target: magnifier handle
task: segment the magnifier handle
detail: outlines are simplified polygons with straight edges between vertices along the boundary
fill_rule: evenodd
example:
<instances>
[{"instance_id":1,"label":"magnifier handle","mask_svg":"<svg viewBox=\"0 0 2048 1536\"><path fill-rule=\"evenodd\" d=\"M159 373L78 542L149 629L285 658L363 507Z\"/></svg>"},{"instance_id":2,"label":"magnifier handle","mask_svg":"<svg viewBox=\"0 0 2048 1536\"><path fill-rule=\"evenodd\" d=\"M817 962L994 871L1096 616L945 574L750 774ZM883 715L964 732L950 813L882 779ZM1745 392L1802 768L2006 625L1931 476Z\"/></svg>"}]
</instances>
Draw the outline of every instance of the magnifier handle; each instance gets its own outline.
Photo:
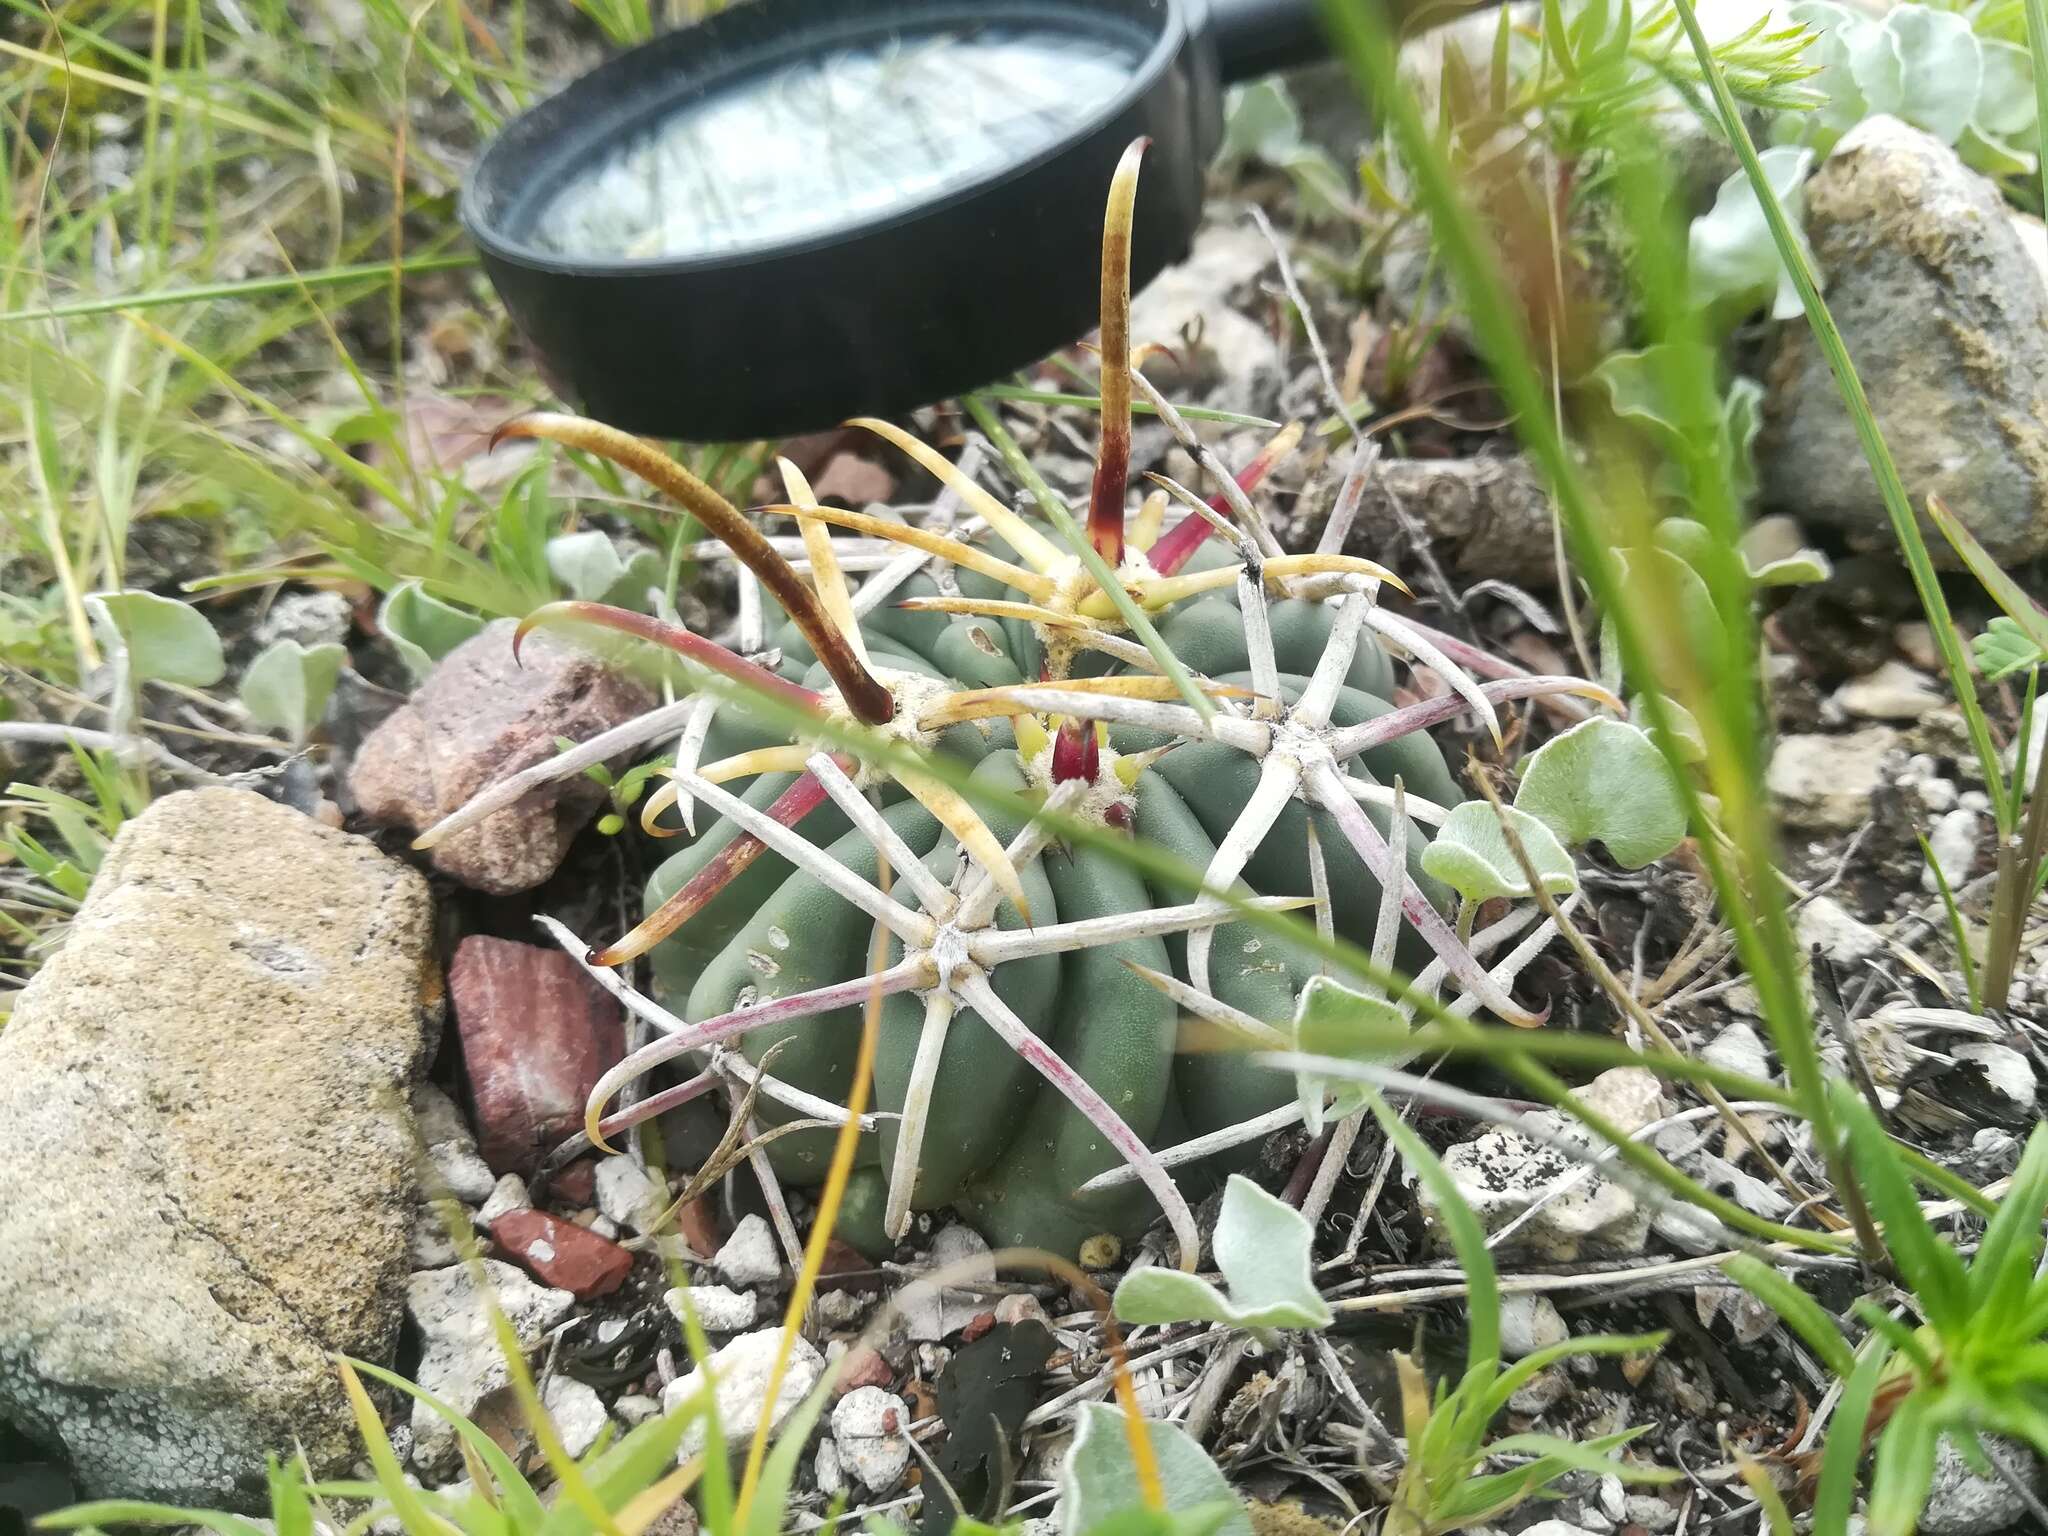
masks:
<instances>
[{"instance_id":1,"label":"magnifier handle","mask_svg":"<svg viewBox=\"0 0 2048 1536\"><path fill-rule=\"evenodd\" d=\"M1228 84L1319 61L1329 55L1329 45L1318 16L1315 0L1210 0L1210 30L1222 83Z\"/></svg>"}]
</instances>

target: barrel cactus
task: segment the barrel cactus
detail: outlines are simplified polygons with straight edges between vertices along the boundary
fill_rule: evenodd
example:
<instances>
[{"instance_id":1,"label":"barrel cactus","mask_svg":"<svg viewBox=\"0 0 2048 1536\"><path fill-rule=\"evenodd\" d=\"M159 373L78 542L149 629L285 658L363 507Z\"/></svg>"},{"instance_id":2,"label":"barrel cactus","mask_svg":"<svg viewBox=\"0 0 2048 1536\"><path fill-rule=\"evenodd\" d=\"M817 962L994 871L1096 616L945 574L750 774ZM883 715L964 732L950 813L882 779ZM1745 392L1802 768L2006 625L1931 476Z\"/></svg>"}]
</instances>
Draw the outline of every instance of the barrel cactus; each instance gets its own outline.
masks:
<instances>
[{"instance_id":1,"label":"barrel cactus","mask_svg":"<svg viewBox=\"0 0 2048 1536\"><path fill-rule=\"evenodd\" d=\"M654 997L611 984L664 1033L606 1077L589 1108L596 1141L725 1080L752 1086L761 1127L808 1122L764 1142L770 1177L800 1185L822 1179L852 1072L863 1002L884 993L872 1123L842 1221L869 1247L902 1236L914 1210L953 1206L996 1241L1072 1254L1091 1235L1134 1236L1164 1211L1187 1267L1199 1249L1184 1181L1214 1177L1232 1149L1301 1115L1296 1084L1243 1049L1287 1049L1300 995L1328 965L1216 893L1270 909L1311 908L1316 922L1474 1009L1529 1023L1507 992L1527 943L1486 967L1520 921L1478 934L1423 863L1431 832L1465 796L1426 730L1468 709L1492 725L1500 702L1591 687L1493 664L1379 605L1393 572L1335 551L1370 458L1362 454L1319 553L1281 552L1251 502L1264 468L1299 436L1288 432L1208 504L1164 485L1127 518L1131 366L1127 259L1137 146L1113 180L1104 235L1101 444L1084 530L1047 496L1023 514L898 427L864 423L935 473L969 518L948 528L821 506L794 465L781 465L788 502L762 511L798 533L778 542L654 447L595 423L554 414L521 418L507 434L555 440L608 457L678 499L758 580L760 624L747 657L656 618L586 603L551 605L527 624L576 619L663 642L717 684L684 704L669 786L645 808L649 830L698 834L651 879L644 922L588 959L597 968L650 959ZM1098 840L1063 839L1038 805L1085 820L1205 872L1201 891L1139 869ZM1388 643L1450 684L1442 695L1396 708ZM657 1067L687 1059L698 1075L620 1109L617 1090ZM835 528L893 554L857 591L848 580ZM876 923L890 935L886 964L869 973ZM1192 509L1165 529L1169 492Z\"/></svg>"}]
</instances>

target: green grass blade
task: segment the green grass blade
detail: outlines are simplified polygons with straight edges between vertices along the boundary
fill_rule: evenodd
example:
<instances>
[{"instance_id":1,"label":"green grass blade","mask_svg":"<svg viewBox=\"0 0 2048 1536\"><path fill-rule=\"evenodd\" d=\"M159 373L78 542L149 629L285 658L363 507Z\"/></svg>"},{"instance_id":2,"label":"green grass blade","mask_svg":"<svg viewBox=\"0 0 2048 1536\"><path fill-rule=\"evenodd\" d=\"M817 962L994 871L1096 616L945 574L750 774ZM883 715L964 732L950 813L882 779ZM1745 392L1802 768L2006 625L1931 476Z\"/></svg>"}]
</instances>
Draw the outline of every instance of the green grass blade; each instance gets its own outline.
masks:
<instances>
[{"instance_id":1,"label":"green grass blade","mask_svg":"<svg viewBox=\"0 0 2048 1536\"><path fill-rule=\"evenodd\" d=\"M1486 1245L1486 1233L1439 1159L1375 1090L1367 1098L1368 1105L1413 1172L1428 1186L1438 1205L1439 1215L1469 1286L1467 1345L1468 1370L1482 1368L1499 1360L1499 1296L1496 1272Z\"/></svg>"},{"instance_id":2,"label":"green grass blade","mask_svg":"<svg viewBox=\"0 0 2048 1536\"><path fill-rule=\"evenodd\" d=\"M1825 1366L1839 1376L1846 1377L1854 1371L1854 1354L1835 1320L1810 1296L1778 1270L1750 1254L1740 1254L1723 1264L1724 1273L1765 1304L1813 1350Z\"/></svg>"}]
</instances>

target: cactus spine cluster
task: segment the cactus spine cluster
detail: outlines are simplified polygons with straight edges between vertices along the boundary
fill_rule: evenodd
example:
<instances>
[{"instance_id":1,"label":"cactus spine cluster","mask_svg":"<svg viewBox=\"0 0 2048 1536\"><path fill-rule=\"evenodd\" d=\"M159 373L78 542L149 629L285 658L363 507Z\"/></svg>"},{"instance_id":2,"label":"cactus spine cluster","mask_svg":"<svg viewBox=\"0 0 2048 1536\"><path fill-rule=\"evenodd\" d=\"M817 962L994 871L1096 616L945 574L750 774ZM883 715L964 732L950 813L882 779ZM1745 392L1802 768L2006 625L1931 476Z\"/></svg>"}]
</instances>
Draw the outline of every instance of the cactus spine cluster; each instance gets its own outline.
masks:
<instances>
[{"instance_id":1,"label":"cactus spine cluster","mask_svg":"<svg viewBox=\"0 0 2048 1536\"><path fill-rule=\"evenodd\" d=\"M1454 1007L1527 1022L1507 990L1530 945L1484 961L1526 925L1517 919L1468 937L1446 917L1450 894L1421 868L1430 828L1465 797L1425 731L1466 710L1497 731L1497 704L1591 685L1517 673L1380 606L1393 572L1338 551L1371 458L1357 458L1317 553L1284 553L1250 499L1268 467L1299 439L1290 429L1207 503L1166 481L1127 519L1131 393L1145 383L1130 354L1128 251L1139 145L1113 178L1103 244L1102 437L1084 530L1051 504L1023 514L928 446L886 422L861 422L931 471L968 516L948 527L822 506L793 464L781 464L787 502L763 512L794 521L804 554L794 564L753 523L652 445L574 416L529 415L505 430L605 455L671 495L729 547L755 589L735 651L662 621L589 603L551 604L527 624L577 619L662 642L698 669L706 685L684 709L674 766L643 819L661 833L674 813L698 836L651 881L645 921L587 958L595 969L651 957L655 997L603 976L660 1035L605 1077L589 1107L590 1137L604 1138L722 1083L754 1092L766 1180L818 1181L849 1084L863 1001L885 994L871 1128L843 1222L857 1242L899 1239L916 1209L957 1206L995 1241L1072 1253L1098 1232L1133 1237L1163 1211L1185 1268L1200 1248L1184 1181L1302 1113L1293 1081L1249 1054L1288 1047L1298 997L1327 961L1248 918L1247 910L1309 908L1317 925L1407 969L1426 992L1455 988ZM1204 874L1200 891L1139 870L1100 839L1062 836L1063 817L1141 842ZM1397 709L1389 644L1446 680L1448 693ZM619 1109L618 1090L663 1064L688 1059L697 1074ZM833 531L857 536L871 575L855 589ZM887 965L868 973L875 924L890 935ZM1194 434L1154 393L1159 411L1192 448ZM1189 510L1166 528L1171 499Z\"/></svg>"}]
</instances>

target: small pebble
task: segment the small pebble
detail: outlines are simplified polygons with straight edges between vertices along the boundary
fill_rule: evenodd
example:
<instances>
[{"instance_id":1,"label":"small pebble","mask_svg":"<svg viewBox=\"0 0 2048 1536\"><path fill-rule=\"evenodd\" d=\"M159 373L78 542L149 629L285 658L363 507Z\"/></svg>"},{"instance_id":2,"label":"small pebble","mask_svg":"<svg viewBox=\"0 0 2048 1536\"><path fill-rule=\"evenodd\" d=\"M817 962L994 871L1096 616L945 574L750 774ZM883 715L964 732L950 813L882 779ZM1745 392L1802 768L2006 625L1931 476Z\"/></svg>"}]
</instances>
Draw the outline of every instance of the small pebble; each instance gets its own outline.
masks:
<instances>
[{"instance_id":1,"label":"small pebble","mask_svg":"<svg viewBox=\"0 0 2048 1536\"><path fill-rule=\"evenodd\" d=\"M680 1323L685 1316L685 1304L695 1312L699 1325L708 1333L734 1333L753 1327L759 1309L755 1295L749 1291L738 1291L718 1285L671 1288L664 1293L664 1302Z\"/></svg>"},{"instance_id":2,"label":"small pebble","mask_svg":"<svg viewBox=\"0 0 2048 1536\"><path fill-rule=\"evenodd\" d=\"M1701 1061L1721 1069L1765 1080L1773 1078L1768 1051L1754 1027L1739 1021L1726 1028L1699 1053Z\"/></svg>"},{"instance_id":3,"label":"small pebble","mask_svg":"<svg viewBox=\"0 0 2048 1536\"><path fill-rule=\"evenodd\" d=\"M1959 801L1957 808L1940 815L1927 835L1934 865L1954 893L1969 879L1976 861L1981 834L1982 820L1979 810L1969 804L1970 796L1966 794ZM1939 889L1934 868L1922 870L1922 888L1931 893Z\"/></svg>"},{"instance_id":4,"label":"small pebble","mask_svg":"<svg viewBox=\"0 0 2048 1536\"><path fill-rule=\"evenodd\" d=\"M988 1261L991 1250L985 1239L964 1224L953 1224L935 1234L928 1251L927 1262L930 1268L946 1270L946 1281L957 1285L995 1280L994 1264Z\"/></svg>"},{"instance_id":5,"label":"small pebble","mask_svg":"<svg viewBox=\"0 0 2048 1536\"><path fill-rule=\"evenodd\" d=\"M413 1270L438 1269L456 1263L460 1255L448 1232L440 1213L432 1204L423 1204L417 1210L411 1237L411 1260Z\"/></svg>"},{"instance_id":6,"label":"small pebble","mask_svg":"<svg viewBox=\"0 0 2048 1536\"><path fill-rule=\"evenodd\" d=\"M611 1294L623 1284L633 1265L633 1255L600 1235L538 1210L511 1211L492 1226L492 1237L508 1257L547 1283L584 1299Z\"/></svg>"},{"instance_id":7,"label":"small pebble","mask_svg":"<svg viewBox=\"0 0 2048 1536\"><path fill-rule=\"evenodd\" d=\"M499 1178L488 1197L476 1213L475 1220L478 1226L487 1229L500 1217L513 1211L531 1208L531 1198L525 1181L516 1173L508 1173Z\"/></svg>"},{"instance_id":8,"label":"small pebble","mask_svg":"<svg viewBox=\"0 0 2048 1536\"><path fill-rule=\"evenodd\" d=\"M542 1393L543 1404L568 1454L579 1458L593 1446L609 1421L605 1407L595 1390L585 1383L564 1375L557 1375L549 1379Z\"/></svg>"},{"instance_id":9,"label":"small pebble","mask_svg":"<svg viewBox=\"0 0 2048 1536\"><path fill-rule=\"evenodd\" d=\"M830 1329L847 1329L856 1326L874 1306L876 1298L873 1294L846 1290L826 1290L820 1292L813 1304L812 1315L823 1326Z\"/></svg>"},{"instance_id":10,"label":"small pebble","mask_svg":"<svg viewBox=\"0 0 2048 1536\"><path fill-rule=\"evenodd\" d=\"M910 1455L905 1429L911 1418L901 1398L878 1387L866 1385L847 1394L835 1405L832 1415L832 1430L842 1467L872 1493L882 1493L895 1485L906 1469Z\"/></svg>"},{"instance_id":11,"label":"small pebble","mask_svg":"<svg viewBox=\"0 0 2048 1536\"><path fill-rule=\"evenodd\" d=\"M1027 1321L1036 1322L1049 1328L1050 1322L1043 1305L1037 1297L1028 1293L1020 1293L1003 1297L995 1306L995 1321L999 1324L1013 1325Z\"/></svg>"},{"instance_id":12,"label":"small pebble","mask_svg":"<svg viewBox=\"0 0 2048 1536\"><path fill-rule=\"evenodd\" d=\"M837 1446L829 1436L821 1437L816 1449L814 1461L814 1474L819 1492L830 1498L846 1491L846 1480Z\"/></svg>"},{"instance_id":13,"label":"small pebble","mask_svg":"<svg viewBox=\"0 0 2048 1536\"><path fill-rule=\"evenodd\" d=\"M1500 1347L1503 1358L1511 1361L1563 1342L1569 1337L1569 1331L1555 1304L1547 1296L1531 1293L1512 1293L1501 1297L1499 1311Z\"/></svg>"},{"instance_id":14,"label":"small pebble","mask_svg":"<svg viewBox=\"0 0 2048 1536\"><path fill-rule=\"evenodd\" d=\"M1874 672L1841 685L1833 699L1849 716L1869 720L1914 721L1946 702L1930 677L1897 659L1885 661Z\"/></svg>"},{"instance_id":15,"label":"small pebble","mask_svg":"<svg viewBox=\"0 0 2048 1536\"><path fill-rule=\"evenodd\" d=\"M1560 1400L1570 1388L1570 1378L1567 1373L1554 1366L1536 1374L1511 1396L1507 1405L1509 1411L1527 1417L1538 1417Z\"/></svg>"},{"instance_id":16,"label":"small pebble","mask_svg":"<svg viewBox=\"0 0 2048 1536\"><path fill-rule=\"evenodd\" d=\"M651 1177L627 1156L607 1157L596 1165L595 1196L598 1208L607 1219L637 1233L643 1231L643 1224L659 1213L666 1202L657 1192Z\"/></svg>"},{"instance_id":17,"label":"small pebble","mask_svg":"<svg viewBox=\"0 0 2048 1536\"><path fill-rule=\"evenodd\" d=\"M451 1140L429 1145L428 1160L433 1176L432 1181L468 1205L479 1205L490 1197L496 1187L497 1177L470 1144Z\"/></svg>"},{"instance_id":18,"label":"small pebble","mask_svg":"<svg viewBox=\"0 0 2048 1536\"><path fill-rule=\"evenodd\" d=\"M662 1393L663 1410L672 1412L703 1387L706 1370L715 1387L718 1416L729 1443L741 1443L756 1431L770 1405L766 1399L768 1377L782 1346L782 1330L769 1328L739 1335L716 1351L704 1366L670 1383ZM823 1359L809 1342L799 1335L793 1342L770 1418L771 1430L781 1425L816 1385L824 1369ZM686 1432L678 1449L679 1464L702 1452L707 1437L701 1423Z\"/></svg>"},{"instance_id":19,"label":"small pebble","mask_svg":"<svg viewBox=\"0 0 2048 1536\"><path fill-rule=\"evenodd\" d=\"M856 1344L847 1353L836 1380L836 1393L842 1397L856 1390L867 1387L887 1387L893 1384L894 1374L888 1363L873 1346L865 1344Z\"/></svg>"},{"instance_id":20,"label":"small pebble","mask_svg":"<svg viewBox=\"0 0 2048 1536\"><path fill-rule=\"evenodd\" d=\"M629 1393L618 1398L612 1406L612 1411L621 1421L629 1426L637 1426L658 1416L662 1412L660 1403L656 1398L638 1393Z\"/></svg>"},{"instance_id":21,"label":"small pebble","mask_svg":"<svg viewBox=\"0 0 2048 1536\"><path fill-rule=\"evenodd\" d=\"M767 1221L759 1215L749 1215L742 1219L713 1259L713 1267L723 1281L740 1288L776 1283L782 1276L781 1257L772 1231Z\"/></svg>"},{"instance_id":22,"label":"small pebble","mask_svg":"<svg viewBox=\"0 0 2048 1536\"><path fill-rule=\"evenodd\" d=\"M1970 1041L1954 1047L1951 1054L1957 1061L1975 1063L1982 1072L1992 1092L2005 1100L2011 1111L2018 1114L2030 1114L2034 1108L2037 1090L2036 1074L2026 1054L1994 1041Z\"/></svg>"}]
</instances>

